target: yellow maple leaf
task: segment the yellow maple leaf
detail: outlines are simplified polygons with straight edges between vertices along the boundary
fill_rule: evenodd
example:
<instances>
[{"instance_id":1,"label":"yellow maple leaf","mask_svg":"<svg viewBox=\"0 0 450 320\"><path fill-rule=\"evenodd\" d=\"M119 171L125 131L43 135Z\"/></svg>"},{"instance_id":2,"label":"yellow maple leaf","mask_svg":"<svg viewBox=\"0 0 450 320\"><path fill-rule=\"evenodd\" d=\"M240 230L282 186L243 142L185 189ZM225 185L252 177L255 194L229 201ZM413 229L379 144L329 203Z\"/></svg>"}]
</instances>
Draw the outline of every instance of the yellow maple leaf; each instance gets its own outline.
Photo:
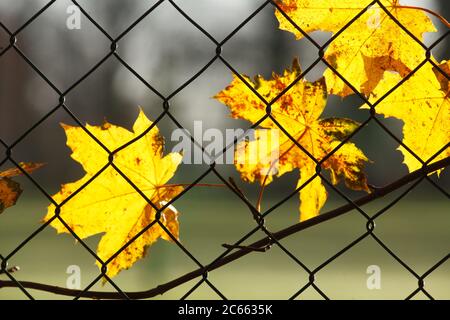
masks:
<instances>
[{"instance_id":1,"label":"yellow maple leaf","mask_svg":"<svg viewBox=\"0 0 450 320\"><path fill-rule=\"evenodd\" d=\"M113 167L110 166L60 208L60 216L81 239L100 233L104 233L98 245L97 254L104 262L111 258L130 240L155 220L156 211ZM171 179L183 157L178 153L173 153L163 156L164 141L155 125L148 133L124 149L115 154L113 162L145 195L159 209L183 190L180 186L165 186L166 182ZM86 173L84 177L77 181L63 185L60 191L52 197L58 203L65 201L70 195L78 190L102 168L108 163L108 153L80 127L63 125L67 138L67 144L72 150L72 158L81 164ZM108 277L113 277L122 270L130 267L145 254L146 248L160 238L167 240L172 239L157 222L109 262L107 272ZM89 131L111 151L116 150L141 134L153 124L141 111L133 126L133 132L107 122L102 126L85 126ZM178 213L174 207L170 206L162 212L160 222L178 239ZM51 224L59 233L70 231L56 218ZM51 219L55 213L55 206L51 203L44 221ZM97 266L102 267L98 261Z\"/></svg>"},{"instance_id":2,"label":"yellow maple leaf","mask_svg":"<svg viewBox=\"0 0 450 320\"><path fill-rule=\"evenodd\" d=\"M450 147L442 150L450 141L450 107L448 79L435 69L431 63L426 63L419 70L376 106L376 112L388 117L394 117L403 121L403 143L424 161L428 161L437 151L443 151L431 161L434 162L450 156ZM401 78L397 73L386 72L383 79L375 89L370 100L376 101L388 90L398 83ZM404 156L404 161L410 172L419 169L422 165L408 150L400 145L399 149ZM440 66L441 71L449 71L449 62L443 62Z\"/></svg>"},{"instance_id":3,"label":"yellow maple leaf","mask_svg":"<svg viewBox=\"0 0 450 320\"><path fill-rule=\"evenodd\" d=\"M426 58L425 49L400 27L378 4L374 4L345 30L334 39L326 50L324 57L344 78L358 90L367 95L373 90L382 77L385 70L397 71L404 77ZM279 6L304 32L309 33L316 31L323 31L337 33L366 7L370 5L373 0L279 0ZM391 14L418 39L422 41L424 32L432 32L436 30L430 19L421 11L410 8L402 7L399 0L381 0L381 2ZM355 93L331 69L327 69L324 74L330 94L345 96ZM292 25L281 12L277 10L275 15L279 21L281 29L294 33L297 39L301 39L304 35Z\"/></svg>"},{"instance_id":4,"label":"yellow maple leaf","mask_svg":"<svg viewBox=\"0 0 450 320\"><path fill-rule=\"evenodd\" d=\"M2 213L5 209L15 205L23 190L21 189L20 184L11 179L11 178L22 175L23 172L17 168L13 168L0 172L0 213ZM24 171L30 173L42 167L42 164L30 163L23 163L23 162L19 164Z\"/></svg>"},{"instance_id":5,"label":"yellow maple leaf","mask_svg":"<svg viewBox=\"0 0 450 320\"><path fill-rule=\"evenodd\" d=\"M324 159L341 141L355 130L359 124L349 119L341 118L319 119L327 102L326 84L323 78L313 83L301 79L271 106L271 115L286 131L318 161ZM279 128L272 120L266 119L259 125L264 128L255 131L255 140L239 142L235 155L236 166L243 179L250 182L258 181L262 184L270 183L273 175L280 176L296 168L300 170L299 187L308 181L316 172L316 163L285 134L278 134ZM365 175L362 171L364 163L369 160L353 143L347 142L322 164L323 168L329 170L332 184L337 184L341 177L351 189L369 191ZM256 124L266 113L266 105L235 75L230 85L214 97L230 108L232 117L244 119ZM294 60L292 69L285 70L282 75L273 74L273 79L267 80L258 75L253 81L245 75L244 78L256 91L268 101L272 100L298 77L301 73L298 61ZM327 193L320 177L317 176L300 191L300 220L302 221L318 215L327 198Z\"/></svg>"}]
</instances>

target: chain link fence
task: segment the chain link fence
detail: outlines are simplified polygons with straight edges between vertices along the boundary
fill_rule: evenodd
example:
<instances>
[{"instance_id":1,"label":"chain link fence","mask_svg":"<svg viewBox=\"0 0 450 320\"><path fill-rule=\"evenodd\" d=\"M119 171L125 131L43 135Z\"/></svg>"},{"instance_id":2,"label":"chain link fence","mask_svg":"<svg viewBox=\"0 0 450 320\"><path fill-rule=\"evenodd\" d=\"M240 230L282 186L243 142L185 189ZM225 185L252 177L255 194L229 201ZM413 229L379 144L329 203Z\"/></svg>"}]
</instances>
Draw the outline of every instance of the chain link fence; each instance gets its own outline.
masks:
<instances>
[{"instance_id":1,"label":"chain link fence","mask_svg":"<svg viewBox=\"0 0 450 320\"><path fill-rule=\"evenodd\" d=\"M24 174L56 208L54 217L32 233L12 251L8 253L1 253L1 273L8 277L8 281L0 280L0 287L18 287L28 298L33 299L31 288L79 298L138 299L151 297L164 293L193 279L199 280L181 299L188 298L201 284L207 284L222 300L227 298L210 280L207 273L253 252L266 252L273 246L277 246L302 269L309 275L309 279L290 299L300 298L307 288L312 288L325 299L331 298L317 284L318 273L337 258L353 248L364 239L371 238L409 273L417 280L417 288L404 298L411 299L421 292L430 299L434 298L425 286L425 279L447 261L450 254L444 256L423 273L418 273L381 239L376 233L375 222L421 182L426 180L448 199L450 194L427 174L450 164L448 159L430 163L450 145L445 146L435 155L429 159L421 159L379 120L375 116L375 107L426 63L431 63L449 80L450 76L440 69L431 58L431 50L449 35L449 30L430 46L426 46L393 16L380 1L373 1L324 44L320 45L299 27L295 23L279 6L278 1L266 1L227 36L222 40L216 39L203 28L172 0L160 0L146 11L117 37L112 37L77 1L72 0L82 13L104 36L110 43L110 51L85 74L65 90L57 87L33 62L19 47L20 35L36 19L52 6L56 0L49 2L20 27L16 30L10 30L0 20L0 26L9 36L9 44L0 51L0 59L6 52L14 52L24 60L54 91L59 97L59 104L32 126L13 143L8 144L0 140L6 151L0 165L10 162L20 169L19 161L13 157L13 149L58 110L63 110L93 139L110 153L110 161L78 191L72 194L63 203L55 203L51 196L35 179L22 169ZM304 184L268 210L261 212L247 199L234 182L218 173L214 161L207 170L187 187L184 191L160 209L118 168L114 165L113 155L140 139L164 118L168 118L179 128L184 129L178 120L171 112L170 101L201 75L216 61L219 61L244 82L253 93L267 105L267 115L257 123L268 118L277 123L271 114L270 107L297 82L321 61L329 68L370 107L367 119L348 137L323 159L311 159L317 164L317 172ZM61 208L104 171L111 165L160 215L163 210L185 194L205 177L211 175L216 176L242 201L248 206L256 225L245 236L231 244L223 245L227 249L215 259L207 264L202 263L172 235L170 235L178 247L197 265L198 269L153 289L141 292L124 292L106 273L109 263L128 246L156 223L170 234L166 227L157 219L137 234L112 257L104 261L71 229L59 214ZM325 48L373 5L378 5L406 33L426 50L426 59L399 83L376 102L371 102L340 74L334 68L324 57ZM117 53L118 43L163 2L168 2L191 24L210 40L216 46L214 57L196 73L169 95L164 95L157 90ZM65 97L110 59L115 59L146 86L152 92L161 99L161 112L150 128L133 140L115 150L110 150L90 132L75 115L67 104ZM285 18L317 48L317 59L290 85L271 101L267 101L245 80L231 63L225 59L221 53L226 44L263 10L269 7L278 9ZM367 123L375 123L398 143L412 154L423 164L422 168L368 195L357 200L352 200L333 185L321 171L321 165L345 143L352 139ZM49 285L18 281L8 266L8 262L55 219L59 220L70 232L73 236L102 266L100 275L82 290L72 290ZM353 241L317 266L309 266L285 247L279 240L355 209L366 221L366 231ZM348 204L314 218L274 233L265 226L265 218L286 201L295 195L316 177L320 177L324 183L342 197ZM361 206L409 183L411 184L393 200L372 216L366 213ZM104 277L116 290L116 292L95 292L89 290ZM244 245L245 241L259 231L265 232L266 237L249 245ZM288 136L297 147L308 153L284 128L280 127L281 131ZM237 137L234 142L224 148L223 153L240 141ZM201 145L191 136L190 140L205 152Z\"/></svg>"}]
</instances>

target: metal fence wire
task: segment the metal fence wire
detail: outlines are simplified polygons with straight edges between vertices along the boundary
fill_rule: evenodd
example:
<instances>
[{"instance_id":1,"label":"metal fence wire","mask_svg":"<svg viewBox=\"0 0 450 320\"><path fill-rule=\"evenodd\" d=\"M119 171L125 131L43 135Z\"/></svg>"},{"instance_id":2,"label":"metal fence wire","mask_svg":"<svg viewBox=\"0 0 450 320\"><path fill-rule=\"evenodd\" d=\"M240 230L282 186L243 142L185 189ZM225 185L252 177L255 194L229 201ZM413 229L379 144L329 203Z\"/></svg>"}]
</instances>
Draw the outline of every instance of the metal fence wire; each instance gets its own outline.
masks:
<instances>
[{"instance_id":1,"label":"metal fence wire","mask_svg":"<svg viewBox=\"0 0 450 320\"><path fill-rule=\"evenodd\" d=\"M27 56L20 48L18 41L22 32L36 19L52 6L57 0L51 0L15 31L8 29L0 20L0 26L9 36L9 45L1 50L0 59L5 53L12 51L22 58L59 96L59 103L12 144L1 143L7 150L0 164L13 163L56 207L55 216L36 230L7 255L0 255L1 263L1 273L9 277L7 281L0 280L0 287L17 287L30 299L34 299L29 289L38 289L78 298L134 299L149 298L166 292L193 279L199 280L181 299L188 298L201 284L207 284L222 300L227 298L210 280L207 273L255 251L265 252L273 246L277 246L302 269L309 274L308 281L293 294L290 299L299 298L307 288L312 288L325 299L331 298L316 284L319 271L366 238L371 238L409 273L417 279L417 288L407 296L402 298L411 299L421 292L430 299L434 299L425 287L425 279L448 260L450 253L443 257L428 269L425 273L419 274L395 253L375 232L375 220L383 215L421 182L426 180L448 199L450 194L429 177L427 174L450 164L448 159L430 163L450 145L446 145L430 159L421 159L380 121L375 116L375 107L426 63L430 63L450 81L450 76L440 69L431 58L431 50L447 37L450 32L446 32L430 46L426 46L393 16L380 1L373 1L324 44L320 45L305 32L281 9L276 1L270 0L263 3L226 37L220 41L216 39L185 12L172 0L160 0L145 12L118 36L114 38L75 0L71 1L82 13L110 42L110 51L85 74L65 90L57 87ZM113 162L113 155L140 139L164 118L168 118L175 123L177 127L183 128L179 121L171 114L170 101L211 66L215 61L219 61L241 79L255 95L267 105L267 113L259 123L265 119L271 119L277 123L271 114L270 106L321 61L329 68L369 106L368 117L359 128L322 160L313 159L317 165L316 174L300 187L271 208L264 212L260 212L249 202L232 181L222 176L216 169L214 161L205 172L189 185L184 191L160 209L148 199L145 195ZM157 224L170 234L169 230L158 219L162 211L179 198L207 175L215 175L242 201L248 206L255 220L255 227L233 244L224 245L225 251L208 264L203 264L172 235L170 235L177 245L199 268L172 281L146 291L130 293L125 292L106 275L109 262L153 225ZM335 69L324 57L324 49L373 5L377 5L406 33L426 50L426 59L399 83L376 102L371 102L340 74ZM177 12L202 33L216 46L214 57L196 73L169 95L165 96L144 79L139 73L123 60L117 51L119 41L128 35L137 25L163 2L169 2ZM109 59L115 59L161 99L161 112L150 128L134 139L116 150L108 150L81 122L74 114L64 98ZM318 55L314 63L272 101L268 101L257 92L221 54L222 49L237 33L266 7L272 7L278 9L284 17L316 47ZM19 163L12 155L14 148L58 110L64 110L93 139L109 152L109 162L93 177L87 183L61 203L56 203L38 182L20 167ZM137 234L112 257L104 261L71 229L59 214L62 207L105 170L111 166L152 206L158 211L157 219ZM422 168L366 196L354 201L333 186L321 172L321 164L362 129L369 122L375 123L423 164ZM102 265L100 274L84 290L73 290L17 280L8 267L8 261L41 232L55 219L59 220L88 252ZM366 231L353 241L317 266L313 267L308 266L281 244L279 240L354 209L366 220ZM346 205L275 233L268 230L265 225L265 218L278 207L292 197L316 177L320 177L324 183L347 201ZM360 206L410 183L405 190L376 214L371 216L364 211ZM104 277L118 292L95 292L89 290ZM258 231L263 231L266 237L249 245L244 245L245 241ZM305 150L283 127L279 127L299 149ZM222 152L234 147L239 139L236 138L233 143L225 147ZM191 136L191 141L204 150L198 142ZM257 127L253 124L249 129Z\"/></svg>"}]
</instances>

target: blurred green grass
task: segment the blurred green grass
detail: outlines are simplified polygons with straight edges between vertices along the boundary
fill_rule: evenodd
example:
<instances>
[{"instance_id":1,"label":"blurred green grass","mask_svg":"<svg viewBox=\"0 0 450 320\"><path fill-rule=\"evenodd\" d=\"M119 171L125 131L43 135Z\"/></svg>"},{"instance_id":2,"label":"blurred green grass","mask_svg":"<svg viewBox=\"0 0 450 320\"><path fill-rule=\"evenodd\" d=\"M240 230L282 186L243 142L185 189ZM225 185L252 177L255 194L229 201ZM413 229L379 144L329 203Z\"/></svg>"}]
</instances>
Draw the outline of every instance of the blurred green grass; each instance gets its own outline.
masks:
<instances>
[{"instance_id":1,"label":"blurred green grass","mask_svg":"<svg viewBox=\"0 0 450 320\"><path fill-rule=\"evenodd\" d=\"M418 274L422 274L438 261L448 254L450 241L450 218L447 200L439 194L422 199L413 193L376 220L375 234L381 239ZM403 299L417 288L417 280L369 236L316 273L316 285L331 299ZM248 209L231 193L216 189L195 188L174 204L181 212L181 242L201 263L208 264L225 250L220 244L235 242L255 226ZM308 274L275 245L265 253L252 253L241 259L210 273L208 279L229 299L287 299L308 282ZM81 281L83 289L98 276L99 272L91 255L69 235L59 235L51 228L46 228L9 259L9 266L18 265L22 269L13 275L19 280L35 281L65 287L68 275L66 271L69 265L78 265L81 269ZM356 210L345 215L306 230L281 241L283 245L312 270L366 232L365 220ZM174 244L161 240L150 249L146 258L140 261L131 269L123 272L113 280L123 291L137 291L146 290L173 279L197 268L196 264ZM26 194L18 204L0 216L0 254L6 256L39 226L47 204L46 198ZM426 288L435 299L450 299L450 264L448 260L425 280ZM267 225L272 232L296 223L298 212L298 200L294 197L268 216ZM381 269L381 290L368 290L366 284L368 276L366 270L369 265L378 265ZM197 283L198 278L159 296L155 299L179 299ZM202 284L189 298L196 299L215 299L219 298L206 284ZM0 289L0 299L22 299L26 296L17 288ZM371 215L388 203L388 198L363 207ZM29 290L35 299L53 299L68 298L37 291ZM305 299L322 298L310 287L299 297ZM116 291L110 284L96 284L92 290ZM87 239L87 244L95 251L100 235ZM262 232L258 232L245 243L250 243L265 236ZM327 204L329 210L344 203L332 201ZM278 199L269 199L264 203L265 207L275 204ZM416 298L425 298L420 293ZM3 274L0 280L7 279Z\"/></svg>"}]
</instances>

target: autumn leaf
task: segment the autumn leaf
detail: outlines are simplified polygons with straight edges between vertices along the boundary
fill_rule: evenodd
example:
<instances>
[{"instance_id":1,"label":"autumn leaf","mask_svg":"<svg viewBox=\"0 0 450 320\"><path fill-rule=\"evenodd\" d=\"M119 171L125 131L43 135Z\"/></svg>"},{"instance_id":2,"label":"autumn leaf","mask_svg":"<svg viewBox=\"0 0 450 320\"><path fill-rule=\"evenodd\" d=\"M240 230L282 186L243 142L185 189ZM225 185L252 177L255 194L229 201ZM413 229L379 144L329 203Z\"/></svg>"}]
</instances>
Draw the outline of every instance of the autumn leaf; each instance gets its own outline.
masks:
<instances>
[{"instance_id":1,"label":"autumn leaf","mask_svg":"<svg viewBox=\"0 0 450 320\"><path fill-rule=\"evenodd\" d=\"M449 81L430 63L426 63L413 75L384 99L376 107L376 112L387 117L393 117L403 121L403 143L424 161L427 161L450 142L450 118ZM386 72L383 79L374 91L370 100L376 101L388 90L398 83L401 78L397 73ZM420 168L422 164L404 147L400 146L399 149L404 157L404 161L410 172ZM450 147L448 147L430 162L438 161L450 155ZM441 71L448 72L450 63L444 61L440 66Z\"/></svg>"},{"instance_id":2,"label":"autumn leaf","mask_svg":"<svg viewBox=\"0 0 450 320\"><path fill-rule=\"evenodd\" d=\"M22 192L22 189L20 188L20 184L8 178L4 178L0 179L0 215L7 208L11 207L11 206L15 205Z\"/></svg>"},{"instance_id":3,"label":"autumn leaf","mask_svg":"<svg viewBox=\"0 0 450 320\"><path fill-rule=\"evenodd\" d=\"M16 182L11 178L22 175L24 173L18 168L11 168L0 173L0 214L7 208L14 206L19 198L23 191L21 188L19 183ZM42 164L30 163L23 163L18 163L25 172L31 173L36 170L43 166Z\"/></svg>"},{"instance_id":4,"label":"autumn leaf","mask_svg":"<svg viewBox=\"0 0 450 320\"><path fill-rule=\"evenodd\" d=\"M433 71L438 81L439 81L441 90L448 93L449 89L449 85L450 69L450 61L442 61L438 66L438 68L433 67ZM447 93L447 97L448 99L448 95Z\"/></svg>"},{"instance_id":5,"label":"autumn leaf","mask_svg":"<svg viewBox=\"0 0 450 320\"><path fill-rule=\"evenodd\" d=\"M63 125L67 138L67 145L72 151L72 158L81 164L86 174L80 180L63 185L58 193L52 197L58 203L63 202L72 194L82 188L79 192L60 208L60 216L80 238L85 238L98 234L103 234L98 246L97 254L103 261L107 261L130 240L156 219L156 211L111 165L84 188L83 185L108 163L108 153L80 127ZM183 157L176 152L163 156L164 141L155 125L148 133L122 150L116 153L113 162L142 192L156 206L160 208L182 191L182 187L165 185L168 180L172 178ZM171 241L170 237L159 224L155 223L108 263L107 275L112 278L122 270L130 267L146 254L146 248L160 238ZM115 150L137 137L153 124L141 111L133 127L133 131L108 123L101 126L85 126L89 131L110 150ZM174 237L178 239L178 213L173 206L169 206L162 212L160 221ZM50 224L60 233L68 233L67 228L56 218ZM44 219L45 222L54 217L56 207L51 203ZM97 266L102 267L98 261Z\"/></svg>"},{"instance_id":6,"label":"autumn leaf","mask_svg":"<svg viewBox=\"0 0 450 320\"><path fill-rule=\"evenodd\" d=\"M313 83L301 79L271 106L271 115L288 133L316 159L320 161L337 146L358 127L358 123L349 119L341 118L319 119L326 105L327 97L325 82L323 78ZM266 119L259 125L265 129L256 129L255 140L240 142L237 147L235 160L237 168L244 180L249 182L258 181L263 185L272 182L272 175L280 176L297 168L301 171L298 186L304 185L316 172L316 163L304 152L285 134L279 134L279 128L272 120ZM352 142L347 142L322 164L323 168L329 170L332 184L336 184L342 179L348 187L357 190L369 191L365 175L362 171L364 163L368 161L367 157ZM214 97L230 108L232 117L244 119L256 124L266 113L266 105L235 75L230 85ZM258 75L254 81L244 75L244 79L268 101L272 100L301 74L300 66L295 59L292 69L285 70L282 75L273 74L273 79L267 80ZM302 221L318 215L327 198L327 193L320 177L317 176L300 191L300 220ZM274 138L278 134L279 138L277 143L273 143ZM276 172L272 170L276 162ZM279 157L274 159L273 154Z\"/></svg>"},{"instance_id":7,"label":"autumn leaf","mask_svg":"<svg viewBox=\"0 0 450 320\"><path fill-rule=\"evenodd\" d=\"M424 48L400 27L378 4L374 4L354 22L334 39L326 50L324 58L351 84L358 90L367 95L371 92L382 78L384 71L389 70L398 72L403 77L425 60L426 54ZM336 34L366 7L370 5L373 0L280 0L278 4L283 11L305 32L324 31ZM418 39L422 41L424 32L436 32L435 27L425 13L416 9L402 7L399 0L381 0L381 2L391 14L395 18ZM331 69L327 69L324 74L329 93L345 96L355 93ZM298 40L305 36L278 10L275 14L280 24L280 29L293 32Z\"/></svg>"}]
</instances>

